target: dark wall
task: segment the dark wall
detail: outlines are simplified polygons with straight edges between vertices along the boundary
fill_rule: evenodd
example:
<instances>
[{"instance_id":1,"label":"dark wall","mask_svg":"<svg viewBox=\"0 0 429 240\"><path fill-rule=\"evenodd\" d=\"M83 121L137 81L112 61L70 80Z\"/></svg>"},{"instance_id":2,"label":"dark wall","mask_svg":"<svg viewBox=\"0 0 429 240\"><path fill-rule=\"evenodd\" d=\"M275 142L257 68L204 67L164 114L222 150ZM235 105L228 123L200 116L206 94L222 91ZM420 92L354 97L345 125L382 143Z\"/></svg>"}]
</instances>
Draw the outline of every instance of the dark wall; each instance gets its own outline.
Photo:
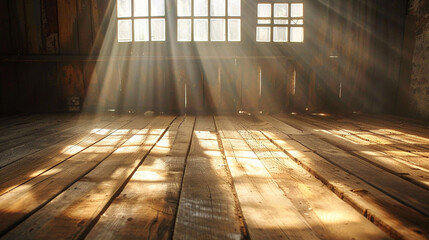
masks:
<instances>
[{"instance_id":1,"label":"dark wall","mask_svg":"<svg viewBox=\"0 0 429 240\"><path fill-rule=\"evenodd\" d=\"M256 1L242 1L242 41L238 43L179 43L175 41L175 1L167 0L168 41L161 43L116 43L115 1L101 0L1 0L0 5L0 82L1 86L0 113L27 112L45 112L68 111L71 97L78 97L87 110L104 110L110 108L138 111L152 110L161 111L229 111L234 112L239 110L276 112L281 110L294 111L349 111L394 112L398 88L406 5L406 1L370 0L304 0L305 42L301 43L269 44L255 42L256 16Z\"/></svg>"},{"instance_id":2,"label":"dark wall","mask_svg":"<svg viewBox=\"0 0 429 240\"><path fill-rule=\"evenodd\" d=\"M398 113L409 116L425 120L429 120L429 1L419 0L413 0L409 2L408 14L406 18L406 25L403 60L404 63L402 68L401 81L401 85L399 89L398 100Z\"/></svg>"}]
</instances>

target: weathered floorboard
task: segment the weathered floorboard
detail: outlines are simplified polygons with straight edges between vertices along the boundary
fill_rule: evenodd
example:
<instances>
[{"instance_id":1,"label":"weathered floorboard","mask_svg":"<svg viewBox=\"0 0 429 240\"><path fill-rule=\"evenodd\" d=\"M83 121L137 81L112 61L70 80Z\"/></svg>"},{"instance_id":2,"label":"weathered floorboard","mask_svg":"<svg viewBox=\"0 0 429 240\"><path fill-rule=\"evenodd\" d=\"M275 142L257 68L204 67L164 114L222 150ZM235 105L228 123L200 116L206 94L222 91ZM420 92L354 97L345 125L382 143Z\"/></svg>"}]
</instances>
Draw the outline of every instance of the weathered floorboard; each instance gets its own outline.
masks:
<instances>
[{"instance_id":1,"label":"weathered floorboard","mask_svg":"<svg viewBox=\"0 0 429 240\"><path fill-rule=\"evenodd\" d=\"M195 117L180 117L174 121L166 133L151 151L142 164L131 177L128 183L122 191L100 218L100 219L85 238L89 239L168 239L172 234L174 219L179 199L179 195L187 152L190 144Z\"/></svg>"},{"instance_id":2,"label":"weathered floorboard","mask_svg":"<svg viewBox=\"0 0 429 240\"><path fill-rule=\"evenodd\" d=\"M240 226L231 186L231 181L228 176L226 167L218 144L215 126L211 116L206 116L202 117L198 117L196 123L190 151L187 160L176 220L173 239L241 239Z\"/></svg>"},{"instance_id":3,"label":"weathered floorboard","mask_svg":"<svg viewBox=\"0 0 429 240\"><path fill-rule=\"evenodd\" d=\"M25 238L30 239L77 239L81 238L87 227L91 225L111 199L117 192L142 160L163 134L174 119L172 116L156 117L149 125L145 126L146 124L130 126L132 134L120 147L116 149L103 161L86 175L70 186L66 190L27 219L7 234L4 238L9 239Z\"/></svg>"}]
</instances>

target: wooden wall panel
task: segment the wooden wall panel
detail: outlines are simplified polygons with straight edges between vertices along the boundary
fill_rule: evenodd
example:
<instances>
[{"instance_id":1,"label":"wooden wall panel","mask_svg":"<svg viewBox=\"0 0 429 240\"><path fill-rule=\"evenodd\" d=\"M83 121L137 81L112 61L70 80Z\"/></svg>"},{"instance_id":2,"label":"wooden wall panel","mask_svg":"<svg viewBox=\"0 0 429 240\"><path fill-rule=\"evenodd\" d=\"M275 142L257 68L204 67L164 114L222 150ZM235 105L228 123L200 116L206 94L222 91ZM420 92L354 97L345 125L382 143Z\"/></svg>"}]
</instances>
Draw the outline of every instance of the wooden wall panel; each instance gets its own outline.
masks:
<instances>
[{"instance_id":1,"label":"wooden wall panel","mask_svg":"<svg viewBox=\"0 0 429 240\"><path fill-rule=\"evenodd\" d=\"M1 41L0 48L0 54L12 54L13 52L11 34L10 24L9 9L8 1L0 1L0 43Z\"/></svg>"},{"instance_id":2,"label":"wooden wall panel","mask_svg":"<svg viewBox=\"0 0 429 240\"><path fill-rule=\"evenodd\" d=\"M41 26L42 22L41 17L41 4L40 0L25 0L24 4L25 8L25 22L27 37L26 41L27 47L27 54L42 54L42 35Z\"/></svg>"},{"instance_id":3,"label":"wooden wall panel","mask_svg":"<svg viewBox=\"0 0 429 240\"><path fill-rule=\"evenodd\" d=\"M77 13L77 5L76 0L57 0L58 14L59 35L59 39L60 53L65 54L75 55L79 54L79 40L78 36Z\"/></svg>"},{"instance_id":4,"label":"wooden wall panel","mask_svg":"<svg viewBox=\"0 0 429 240\"><path fill-rule=\"evenodd\" d=\"M43 53L50 54L59 54L59 38L58 19L57 4L57 0L41 0L41 9L42 29L42 33Z\"/></svg>"},{"instance_id":5,"label":"wooden wall panel","mask_svg":"<svg viewBox=\"0 0 429 240\"><path fill-rule=\"evenodd\" d=\"M259 70L257 63L249 61L243 61L243 67L244 71L240 72L243 74L242 81L241 90L242 94L241 96L242 106L241 110L245 111L254 112L259 110L260 94Z\"/></svg>"},{"instance_id":6,"label":"wooden wall panel","mask_svg":"<svg viewBox=\"0 0 429 240\"><path fill-rule=\"evenodd\" d=\"M18 55L27 54L26 38L27 39L26 33L25 22L24 0L8 0L9 6L11 28L12 42L16 54Z\"/></svg>"},{"instance_id":7,"label":"wooden wall panel","mask_svg":"<svg viewBox=\"0 0 429 240\"><path fill-rule=\"evenodd\" d=\"M92 10L91 1L89 0L77 0L77 17L78 25L79 47L79 53L82 55L88 55L91 53L93 40L92 21Z\"/></svg>"}]
</instances>

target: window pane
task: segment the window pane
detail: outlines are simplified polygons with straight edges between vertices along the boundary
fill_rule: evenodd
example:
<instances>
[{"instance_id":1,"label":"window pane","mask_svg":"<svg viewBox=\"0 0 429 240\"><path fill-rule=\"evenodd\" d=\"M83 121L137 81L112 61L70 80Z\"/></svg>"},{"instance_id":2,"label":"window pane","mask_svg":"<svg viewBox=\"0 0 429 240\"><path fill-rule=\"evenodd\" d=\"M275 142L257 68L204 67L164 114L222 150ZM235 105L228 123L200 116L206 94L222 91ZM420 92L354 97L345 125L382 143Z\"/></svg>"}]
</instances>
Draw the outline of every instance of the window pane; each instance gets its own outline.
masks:
<instances>
[{"instance_id":1,"label":"window pane","mask_svg":"<svg viewBox=\"0 0 429 240\"><path fill-rule=\"evenodd\" d=\"M292 19L291 22L291 24L296 25L303 25L303 20L301 19Z\"/></svg>"},{"instance_id":2,"label":"window pane","mask_svg":"<svg viewBox=\"0 0 429 240\"><path fill-rule=\"evenodd\" d=\"M131 42L132 40L132 25L131 20L118 20L118 42Z\"/></svg>"},{"instance_id":3,"label":"window pane","mask_svg":"<svg viewBox=\"0 0 429 240\"><path fill-rule=\"evenodd\" d=\"M288 4L287 4L281 3L283 4L274 4L274 17L288 17Z\"/></svg>"},{"instance_id":4,"label":"window pane","mask_svg":"<svg viewBox=\"0 0 429 240\"><path fill-rule=\"evenodd\" d=\"M177 0L177 15L180 16L191 16L191 0Z\"/></svg>"},{"instance_id":5,"label":"window pane","mask_svg":"<svg viewBox=\"0 0 429 240\"><path fill-rule=\"evenodd\" d=\"M194 0L194 16L208 16L208 0Z\"/></svg>"},{"instance_id":6,"label":"window pane","mask_svg":"<svg viewBox=\"0 0 429 240\"><path fill-rule=\"evenodd\" d=\"M210 15L213 16L225 16L225 7L226 9L225 1L227 0L211 0L210 11Z\"/></svg>"},{"instance_id":7,"label":"window pane","mask_svg":"<svg viewBox=\"0 0 429 240\"><path fill-rule=\"evenodd\" d=\"M134 0L134 16L137 17L143 17L148 16L149 13L148 8L148 0Z\"/></svg>"},{"instance_id":8,"label":"window pane","mask_svg":"<svg viewBox=\"0 0 429 240\"><path fill-rule=\"evenodd\" d=\"M211 37L211 41L225 41L225 19L211 19L211 29L210 33Z\"/></svg>"},{"instance_id":9,"label":"window pane","mask_svg":"<svg viewBox=\"0 0 429 240\"><path fill-rule=\"evenodd\" d=\"M118 0L117 3L118 18L119 17L131 17L131 0Z\"/></svg>"},{"instance_id":10,"label":"window pane","mask_svg":"<svg viewBox=\"0 0 429 240\"><path fill-rule=\"evenodd\" d=\"M290 32L291 30L290 37L290 41L293 42L303 42L304 38L304 31L303 27L291 27Z\"/></svg>"},{"instance_id":11,"label":"window pane","mask_svg":"<svg viewBox=\"0 0 429 240\"><path fill-rule=\"evenodd\" d=\"M271 4L258 4L258 17L271 17Z\"/></svg>"},{"instance_id":12,"label":"window pane","mask_svg":"<svg viewBox=\"0 0 429 240\"><path fill-rule=\"evenodd\" d=\"M177 26L177 37L178 41L191 41L191 20L189 19L178 19Z\"/></svg>"},{"instance_id":13,"label":"window pane","mask_svg":"<svg viewBox=\"0 0 429 240\"><path fill-rule=\"evenodd\" d=\"M241 39L241 26L240 19L229 19L228 22L228 41L240 41Z\"/></svg>"},{"instance_id":14,"label":"window pane","mask_svg":"<svg viewBox=\"0 0 429 240\"><path fill-rule=\"evenodd\" d=\"M194 41L208 41L208 19L195 19L194 22Z\"/></svg>"},{"instance_id":15,"label":"window pane","mask_svg":"<svg viewBox=\"0 0 429 240\"><path fill-rule=\"evenodd\" d=\"M258 24L270 24L271 22L271 20L265 19L260 19L262 20L258 20Z\"/></svg>"},{"instance_id":16,"label":"window pane","mask_svg":"<svg viewBox=\"0 0 429 240\"><path fill-rule=\"evenodd\" d=\"M151 0L151 16L165 16L165 0Z\"/></svg>"},{"instance_id":17,"label":"window pane","mask_svg":"<svg viewBox=\"0 0 429 240\"><path fill-rule=\"evenodd\" d=\"M295 3L291 4L291 17L303 17L303 4L301 3Z\"/></svg>"},{"instance_id":18,"label":"window pane","mask_svg":"<svg viewBox=\"0 0 429 240\"><path fill-rule=\"evenodd\" d=\"M163 19L152 19L151 22L151 40L154 41L165 41L165 19L161 18Z\"/></svg>"},{"instance_id":19,"label":"window pane","mask_svg":"<svg viewBox=\"0 0 429 240\"><path fill-rule=\"evenodd\" d=\"M287 32L288 28L286 27L274 27L273 30L273 41L276 42L287 42Z\"/></svg>"},{"instance_id":20,"label":"window pane","mask_svg":"<svg viewBox=\"0 0 429 240\"><path fill-rule=\"evenodd\" d=\"M256 41L259 42L270 42L270 38L271 30L270 32L271 28L269 27L257 27L256 35Z\"/></svg>"},{"instance_id":21,"label":"window pane","mask_svg":"<svg viewBox=\"0 0 429 240\"><path fill-rule=\"evenodd\" d=\"M241 0L228 0L228 16L241 16Z\"/></svg>"},{"instance_id":22,"label":"window pane","mask_svg":"<svg viewBox=\"0 0 429 240\"><path fill-rule=\"evenodd\" d=\"M147 19L138 19L134 20L134 27L135 37L135 41L149 41L149 20Z\"/></svg>"},{"instance_id":23,"label":"window pane","mask_svg":"<svg viewBox=\"0 0 429 240\"><path fill-rule=\"evenodd\" d=\"M275 24L288 24L288 20L276 20L275 18L274 23Z\"/></svg>"}]
</instances>

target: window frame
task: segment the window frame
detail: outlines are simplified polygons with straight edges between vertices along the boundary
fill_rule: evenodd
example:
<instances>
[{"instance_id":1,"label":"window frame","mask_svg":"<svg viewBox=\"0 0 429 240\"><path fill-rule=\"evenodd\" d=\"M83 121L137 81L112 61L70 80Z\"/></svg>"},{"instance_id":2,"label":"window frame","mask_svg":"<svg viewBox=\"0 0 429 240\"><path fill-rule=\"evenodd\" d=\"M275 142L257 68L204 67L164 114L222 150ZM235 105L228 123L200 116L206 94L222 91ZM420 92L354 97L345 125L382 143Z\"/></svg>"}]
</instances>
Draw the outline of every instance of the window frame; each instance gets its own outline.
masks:
<instances>
[{"instance_id":1,"label":"window frame","mask_svg":"<svg viewBox=\"0 0 429 240\"><path fill-rule=\"evenodd\" d=\"M119 8L118 4L119 0L116 0L116 35L117 33L116 40L116 44L128 44L132 43L145 44L165 44L168 40L168 33L167 29L168 25L167 19L168 21L167 2L170 0L164 0L164 15L162 16L152 16L152 0L148 0L148 16L134 16L134 12L135 0L131 0L131 17L119 17ZM143 20L148 19L148 40L144 41L135 41L135 20ZM152 19L164 19L164 40L152 40ZM119 20L131 20L131 41L119 41ZM155 1L161 1L157 0Z\"/></svg>"},{"instance_id":2,"label":"window frame","mask_svg":"<svg viewBox=\"0 0 429 240\"><path fill-rule=\"evenodd\" d=\"M189 43L196 44L227 44L242 43L242 26L243 6L242 1L244 0L240 0L240 16L229 16L228 9L228 0L222 0L225 1L225 16L211 16L211 0L207 0L208 5L207 10L207 16L195 16L195 0L191 0L191 16L179 16L178 11L177 4L179 0L176 0L176 9L175 13L176 25L176 42L180 44L191 44ZM225 24L225 39L218 41L213 41L211 35L211 20L215 20L220 19L224 20ZM195 20L199 19L207 20L207 31L208 33L206 41L195 41L195 36L194 32L195 26ZM191 41L179 41L179 27L178 21L182 19L189 19L191 22L191 27L190 31L191 33ZM234 20L232 19L240 20L240 39L237 41L230 41L228 32L229 28L228 24L229 20Z\"/></svg>"},{"instance_id":3,"label":"window frame","mask_svg":"<svg viewBox=\"0 0 429 240\"><path fill-rule=\"evenodd\" d=\"M287 44L304 44L305 42L305 0L295 0L297 1L291 0L276 1L268 0L264 0L256 2L256 16L254 42L257 44L278 44L282 45ZM274 27L287 27L287 41L274 41ZM274 4L288 4L288 17L275 17L274 12ZM291 42L291 27L302 27L303 31L303 42ZM258 41L257 38L258 27L270 27L270 41ZM259 7L259 4L269 4L271 8L270 11L272 16L268 17L259 17L258 11ZM301 17L292 17L291 14L292 10L291 5L294 4L302 4L303 8L303 13ZM286 24L274 24L275 20L286 20L289 22ZM258 20L268 20L271 22L268 24L260 24ZM302 24L291 24L292 20L302 21Z\"/></svg>"}]
</instances>

